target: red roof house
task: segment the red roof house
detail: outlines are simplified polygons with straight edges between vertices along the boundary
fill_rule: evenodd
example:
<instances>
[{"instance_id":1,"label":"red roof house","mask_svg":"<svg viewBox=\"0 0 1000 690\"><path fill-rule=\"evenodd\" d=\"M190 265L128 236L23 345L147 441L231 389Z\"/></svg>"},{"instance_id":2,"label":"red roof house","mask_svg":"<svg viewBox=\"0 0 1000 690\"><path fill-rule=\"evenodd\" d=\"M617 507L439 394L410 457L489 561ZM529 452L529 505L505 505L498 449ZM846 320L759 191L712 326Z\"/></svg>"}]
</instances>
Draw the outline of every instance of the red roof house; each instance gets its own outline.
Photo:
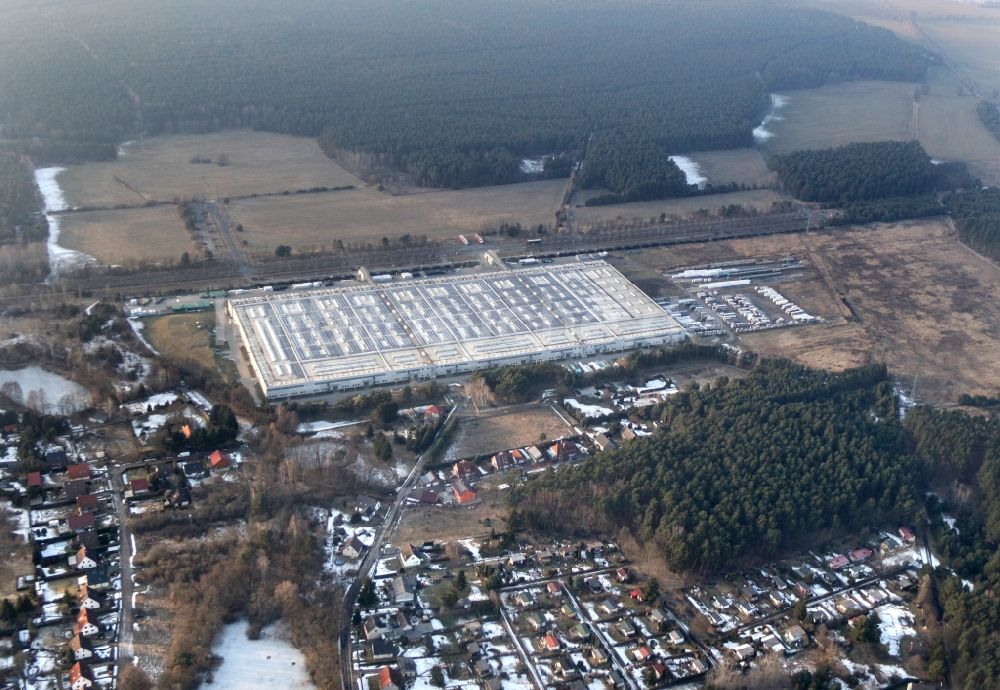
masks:
<instances>
[{"instance_id":1,"label":"red roof house","mask_svg":"<svg viewBox=\"0 0 1000 690\"><path fill-rule=\"evenodd\" d=\"M150 488L149 480L146 478L137 478L130 481L130 488L133 495L141 493L148 492Z\"/></svg>"},{"instance_id":2,"label":"red roof house","mask_svg":"<svg viewBox=\"0 0 1000 690\"><path fill-rule=\"evenodd\" d=\"M467 486L463 481L457 479L452 482L452 488L456 501L461 505L470 503L476 500L476 492Z\"/></svg>"},{"instance_id":3,"label":"red roof house","mask_svg":"<svg viewBox=\"0 0 1000 690\"><path fill-rule=\"evenodd\" d=\"M70 529L75 532L93 529L95 522L95 516L91 513L86 513L81 515L70 515L67 519L67 523Z\"/></svg>"},{"instance_id":4,"label":"red roof house","mask_svg":"<svg viewBox=\"0 0 1000 690\"><path fill-rule=\"evenodd\" d=\"M899 533L901 537L905 542L910 543L914 543L916 539L915 535L911 529L904 526L899 528Z\"/></svg>"},{"instance_id":5,"label":"red roof house","mask_svg":"<svg viewBox=\"0 0 1000 690\"><path fill-rule=\"evenodd\" d=\"M551 633L547 633L544 639L544 645L547 651L555 651L561 649L561 644L560 640Z\"/></svg>"},{"instance_id":6,"label":"red roof house","mask_svg":"<svg viewBox=\"0 0 1000 690\"><path fill-rule=\"evenodd\" d=\"M828 561L829 567L835 570L842 568L848 565L850 561L849 561L848 557L842 555L838 555Z\"/></svg>"},{"instance_id":7,"label":"red roof house","mask_svg":"<svg viewBox=\"0 0 1000 690\"><path fill-rule=\"evenodd\" d=\"M867 559L872 555L872 551L867 548L860 548L849 553L850 560L854 562L858 562L863 561Z\"/></svg>"},{"instance_id":8,"label":"red roof house","mask_svg":"<svg viewBox=\"0 0 1000 690\"><path fill-rule=\"evenodd\" d=\"M37 471L27 473L27 485L29 488L38 487L42 486L42 478L41 473Z\"/></svg>"},{"instance_id":9,"label":"red roof house","mask_svg":"<svg viewBox=\"0 0 1000 690\"><path fill-rule=\"evenodd\" d=\"M211 468L219 470L228 468L230 464L229 458L224 453L219 450L215 450L208 458Z\"/></svg>"},{"instance_id":10,"label":"red roof house","mask_svg":"<svg viewBox=\"0 0 1000 690\"><path fill-rule=\"evenodd\" d=\"M69 480L85 479L90 478L91 475L90 466L84 463L72 464L67 468L67 472Z\"/></svg>"},{"instance_id":11,"label":"red roof house","mask_svg":"<svg viewBox=\"0 0 1000 690\"><path fill-rule=\"evenodd\" d=\"M378 678L380 690L402 690L404 685L402 676L398 669L389 666L385 666L380 670Z\"/></svg>"},{"instance_id":12,"label":"red roof house","mask_svg":"<svg viewBox=\"0 0 1000 690\"><path fill-rule=\"evenodd\" d=\"M98 500L96 496L91 494L86 494L77 497L76 500L77 508L81 514L97 512L98 507Z\"/></svg>"}]
</instances>

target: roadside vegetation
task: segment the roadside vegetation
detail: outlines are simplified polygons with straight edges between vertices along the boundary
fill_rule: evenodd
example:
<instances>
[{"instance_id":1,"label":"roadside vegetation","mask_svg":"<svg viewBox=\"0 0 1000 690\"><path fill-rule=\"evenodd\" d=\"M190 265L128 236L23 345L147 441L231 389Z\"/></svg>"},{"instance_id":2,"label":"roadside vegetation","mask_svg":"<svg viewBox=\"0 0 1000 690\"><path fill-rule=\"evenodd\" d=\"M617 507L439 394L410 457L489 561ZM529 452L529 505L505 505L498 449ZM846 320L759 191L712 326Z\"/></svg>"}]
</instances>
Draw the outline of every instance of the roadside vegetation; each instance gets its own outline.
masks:
<instances>
[{"instance_id":1,"label":"roadside vegetation","mask_svg":"<svg viewBox=\"0 0 1000 690\"><path fill-rule=\"evenodd\" d=\"M1000 189L990 188L956 193L948 196L946 202L963 243L975 250L995 260L1000 259Z\"/></svg>"}]
</instances>

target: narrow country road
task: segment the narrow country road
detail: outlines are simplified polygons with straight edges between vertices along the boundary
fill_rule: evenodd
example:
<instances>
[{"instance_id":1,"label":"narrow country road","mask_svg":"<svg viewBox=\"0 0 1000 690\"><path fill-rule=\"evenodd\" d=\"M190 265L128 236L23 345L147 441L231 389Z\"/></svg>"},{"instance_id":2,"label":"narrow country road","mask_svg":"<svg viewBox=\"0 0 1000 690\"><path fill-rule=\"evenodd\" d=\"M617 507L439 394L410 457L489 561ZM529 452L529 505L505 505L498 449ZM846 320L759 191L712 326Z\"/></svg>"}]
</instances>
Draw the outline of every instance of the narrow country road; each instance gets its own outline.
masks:
<instances>
[{"instance_id":1,"label":"narrow country road","mask_svg":"<svg viewBox=\"0 0 1000 690\"><path fill-rule=\"evenodd\" d=\"M134 653L133 646L134 604L135 589L132 562L134 556L133 537L128 527L128 508L122 496L120 482L120 473L115 467L109 468L111 475L112 499L119 522L120 536L120 566L121 594L117 661L119 674L126 665L131 662Z\"/></svg>"}]
</instances>

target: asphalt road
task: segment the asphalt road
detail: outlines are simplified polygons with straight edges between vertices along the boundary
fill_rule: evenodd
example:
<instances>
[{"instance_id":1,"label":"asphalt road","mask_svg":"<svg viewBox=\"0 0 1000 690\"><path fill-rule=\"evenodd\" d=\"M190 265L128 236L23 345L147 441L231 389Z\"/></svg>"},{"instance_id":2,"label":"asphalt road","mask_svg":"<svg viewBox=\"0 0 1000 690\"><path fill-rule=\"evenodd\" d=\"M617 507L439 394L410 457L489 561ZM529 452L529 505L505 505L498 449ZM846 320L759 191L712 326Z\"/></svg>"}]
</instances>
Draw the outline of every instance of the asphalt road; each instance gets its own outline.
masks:
<instances>
[{"instance_id":1,"label":"asphalt road","mask_svg":"<svg viewBox=\"0 0 1000 690\"><path fill-rule=\"evenodd\" d=\"M395 499L383 523L376 531L374 540L371 546L366 552L358 568L357 575L345 593L342 610L343 614L341 623L340 646L342 684L343 690L353 690L355 683L353 672L351 637L351 617L362 583L369 575L379 560L386 537L392 532L398 522L407 498L422 474L427 458L426 452L418 458L413 468L397 491ZM464 403L459 402L453 406L448 416L441 425L442 430Z\"/></svg>"}]
</instances>

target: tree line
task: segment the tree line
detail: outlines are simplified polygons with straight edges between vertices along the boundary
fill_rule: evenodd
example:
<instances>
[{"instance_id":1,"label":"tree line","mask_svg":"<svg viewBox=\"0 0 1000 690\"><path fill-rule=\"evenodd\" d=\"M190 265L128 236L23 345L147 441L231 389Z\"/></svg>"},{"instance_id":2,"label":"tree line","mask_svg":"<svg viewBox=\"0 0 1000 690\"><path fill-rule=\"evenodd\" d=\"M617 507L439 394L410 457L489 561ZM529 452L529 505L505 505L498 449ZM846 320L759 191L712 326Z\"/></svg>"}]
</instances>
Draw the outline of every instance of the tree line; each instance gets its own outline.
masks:
<instances>
[{"instance_id":1,"label":"tree line","mask_svg":"<svg viewBox=\"0 0 1000 690\"><path fill-rule=\"evenodd\" d=\"M961 191L951 194L945 199L945 204L950 212L962 242L976 251L996 260L1000 258L1000 189L990 188Z\"/></svg>"},{"instance_id":2,"label":"tree line","mask_svg":"<svg viewBox=\"0 0 1000 690\"><path fill-rule=\"evenodd\" d=\"M977 106L977 115L982 124L1000 141L1000 108L995 104L989 101L980 101Z\"/></svg>"},{"instance_id":3,"label":"tree line","mask_svg":"<svg viewBox=\"0 0 1000 690\"><path fill-rule=\"evenodd\" d=\"M719 381L715 386L685 390L654 411L645 412L661 424L658 434L628 443L621 449L599 454L582 468L569 468L528 482L511 493L512 519L517 525L573 532L582 529L614 533L627 526L640 541L656 546L674 568L698 571L716 571L779 555L790 547L811 542L828 530L857 530L892 519L912 519L919 510L916 462L905 450L893 390L884 367L873 365L835 375L787 363L763 361L745 379Z\"/></svg>"},{"instance_id":4,"label":"tree line","mask_svg":"<svg viewBox=\"0 0 1000 690\"><path fill-rule=\"evenodd\" d=\"M798 151L774 157L769 164L778 174L782 185L797 198L807 201L836 202L857 202L924 194L934 190L937 178L935 167L918 141L902 142L887 141L868 143L856 143L834 148Z\"/></svg>"},{"instance_id":5,"label":"tree line","mask_svg":"<svg viewBox=\"0 0 1000 690\"><path fill-rule=\"evenodd\" d=\"M350 151L371 164L405 168L421 185L453 187L501 183L569 174L571 160L580 160L594 135L594 158L585 166L595 184L604 179L632 196L677 193L677 175L666 154L751 145L752 130L769 108L769 92L851 79L921 80L927 61L922 50L884 31L835 14L774 2L677 3L665 5L596 2L577 7L532 0L491 3L481 0L445 0L424 6L386 1L318 3L295 0L276 6L258 3L252 13L235 0L213 2L146 0L141 13L127 0L110 0L99 4L64 3L43 14L28 6L7 9L0 33L0 114L5 124L5 145L42 161L111 158L116 143L139 134L197 133L237 126L316 137L331 156ZM559 154L540 174L521 172L522 157ZM601 151L600 140L615 141L624 151L624 163ZM52 30L53 23L73 27L73 34Z\"/></svg>"},{"instance_id":6,"label":"tree line","mask_svg":"<svg viewBox=\"0 0 1000 690\"><path fill-rule=\"evenodd\" d=\"M34 180L31 167L18 155L0 150L0 244L21 244L33 242L45 242L48 233L47 225L40 213L42 205Z\"/></svg>"}]
</instances>

